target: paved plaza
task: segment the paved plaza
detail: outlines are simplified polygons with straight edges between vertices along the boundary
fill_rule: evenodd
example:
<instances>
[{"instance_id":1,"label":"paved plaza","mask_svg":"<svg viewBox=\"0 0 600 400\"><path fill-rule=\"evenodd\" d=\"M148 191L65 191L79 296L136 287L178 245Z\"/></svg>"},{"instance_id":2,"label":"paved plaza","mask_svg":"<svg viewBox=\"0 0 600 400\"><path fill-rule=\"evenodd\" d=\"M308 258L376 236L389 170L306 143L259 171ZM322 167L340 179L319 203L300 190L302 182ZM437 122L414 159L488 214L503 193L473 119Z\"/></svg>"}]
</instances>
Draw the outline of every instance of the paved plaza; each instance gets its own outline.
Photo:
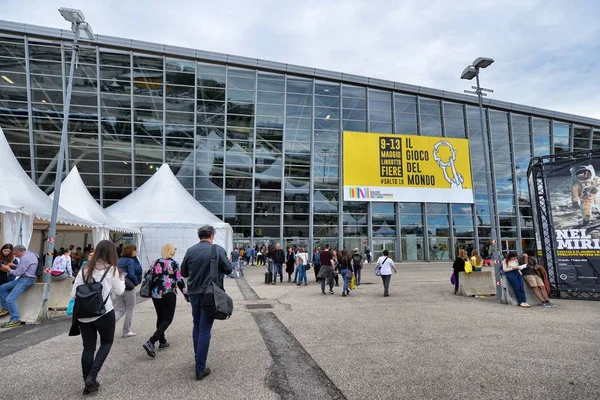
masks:
<instances>
[{"instance_id":1,"label":"paved plaza","mask_svg":"<svg viewBox=\"0 0 600 400\"><path fill-rule=\"evenodd\" d=\"M309 285L300 287L290 284L264 285L264 267L246 267L246 279L226 279L226 289L235 301L234 315L229 321L215 321L208 363L213 373L201 382L195 381L191 334L191 307L180 297L174 323L166 333L171 347L159 351L156 358L150 359L141 346L153 332L155 314L151 301L137 304L133 327L138 337L121 339L121 321L117 325L115 344L99 376L100 392L92 396L98 399L172 398L177 399L578 399L600 398L600 303L556 299L556 308L535 307L526 309L498 304L495 298L471 298L455 296L448 279L452 271L449 263L402 263L392 278L390 298L384 298L380 280L370 268L366 269L363 284L343 299L339 287L334 295L322 296L311 269ZM81 338L66 336L70 321L66 316L33 327L22 327L0 333L0 399L80 399L83 386L80 364Z\"/></svg>"}]
</instances>

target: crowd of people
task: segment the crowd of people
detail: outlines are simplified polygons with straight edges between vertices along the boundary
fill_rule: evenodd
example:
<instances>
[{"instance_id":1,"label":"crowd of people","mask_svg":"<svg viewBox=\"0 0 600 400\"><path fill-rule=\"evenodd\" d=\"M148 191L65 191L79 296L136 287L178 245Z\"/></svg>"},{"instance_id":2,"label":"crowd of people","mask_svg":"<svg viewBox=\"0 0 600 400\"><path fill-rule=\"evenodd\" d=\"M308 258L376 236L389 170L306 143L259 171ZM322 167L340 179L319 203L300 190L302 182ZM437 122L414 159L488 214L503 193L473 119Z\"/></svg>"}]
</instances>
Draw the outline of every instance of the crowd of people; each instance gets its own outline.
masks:
<instances>
[{"instance_id":1,"label":"crowd of people","mask_svg":"<svg viewBox=\"0 0 600 400\"><path fill-rule=\"evenodd\" d=\"M351 253L345 250L330 249L329 243L315 248L312 255L308 254L303 246L290 245L285 251L278 242L275 246L260 246L244 248L235 247L228 257L233 266L233 272L227 277L236 278L244 276L244 268L248 265L254 265L254 258L256 254L256 266L265 266L265 284L283 284L287 274L287 283L308 286L308 276L307 271L313 268L316 283L320 283L321 295L334 294L334 287L339 287L341 275L342 297L349 296L353 288L361 284L363 265L371 263L371 252L367 247L363 255L357 247ZM389 285L392 272L396 272L393 261L389 256L389 252L385 249L377 261L377 274L381 276L384 289L384 296L389 297Z\"/></svg>"}]
</instances>

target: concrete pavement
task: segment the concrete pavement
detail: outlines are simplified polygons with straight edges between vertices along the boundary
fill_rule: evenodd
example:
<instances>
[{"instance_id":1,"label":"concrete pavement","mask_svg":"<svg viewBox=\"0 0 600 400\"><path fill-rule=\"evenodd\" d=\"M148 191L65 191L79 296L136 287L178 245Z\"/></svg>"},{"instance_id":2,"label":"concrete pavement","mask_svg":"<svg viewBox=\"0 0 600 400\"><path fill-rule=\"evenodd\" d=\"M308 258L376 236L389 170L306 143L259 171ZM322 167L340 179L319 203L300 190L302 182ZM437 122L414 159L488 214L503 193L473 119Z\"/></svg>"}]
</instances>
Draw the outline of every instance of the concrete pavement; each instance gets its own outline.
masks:
<instances>
[{"instance_id":1,"label":"concrete pavement","mask_svg":"<svg viewBox=\"0 0 600 400\"><path fill-rule=\"evenodd\" d=\"M226 289L236 303L232 320L215 322L208 364L214 373L201 383L194 380L190 306L179 300L175 321L166 333L172 347L158 352L156 359L149 358L140 345L152 334L155 317L151 301L137 304L133 327L138 337L122 339L120 321L111 353L99 376L102 386L95 398L126 399L169 397L184 399L328 399L439 399L525 399L600 398L599 305L595 302L556 300L557 308L524 309L499 304L495 298L470 298L454 296L449 280L451 268L449 263L398 264L399 273L392 277L390 297L384 299L380 280L370 267L363 272L363 284L348 297L342 299L340 288L335 288L336 295L321 295L312 270L308 271L310 285L301 287L291 284L264 285L264 267L246 267L246 281L226 280ZM0 333L0 398L64 399L79 398L83 387L80 369L81 337L67 337L68 320L60 332L60 322L27 330L22 328ZM273 308L249 310L245 306L256 304Z\"/></svg>"}]
</instances>

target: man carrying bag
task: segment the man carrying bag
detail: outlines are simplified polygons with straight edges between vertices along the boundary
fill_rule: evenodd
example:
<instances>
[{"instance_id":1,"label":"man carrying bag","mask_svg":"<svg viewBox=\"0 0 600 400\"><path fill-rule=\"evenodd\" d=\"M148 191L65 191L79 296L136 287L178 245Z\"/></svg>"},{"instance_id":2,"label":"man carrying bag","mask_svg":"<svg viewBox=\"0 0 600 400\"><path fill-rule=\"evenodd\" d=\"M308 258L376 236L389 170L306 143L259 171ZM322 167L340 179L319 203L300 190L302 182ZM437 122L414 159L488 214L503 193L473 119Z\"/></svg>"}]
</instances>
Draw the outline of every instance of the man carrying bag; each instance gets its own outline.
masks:
<instances>
[{"instance_id":1,"label":"man carrying bag","mask_svg":"<svg viewBox=\"0 0 600 400\"><path fill-rule=\"evenodd\" d=\"M200 242L188 249L181 265L181 276L188 278L188 293L192 307L193 321L193 340L196 364L196 380L202 380L211 373L210 368L206 367L206 363L210 342L212 326L216 316L214 312L207 312L206 309L210 299L204 297L209 297L213 299L217 298L219 303L223 298L224 291L223 282L223 276L231 274L233 269L225 251L220 245L214 245L216 259L212 264L216 271L211 270L211 259L215 230L211 225L206 225L197 230Z\"/></svg>"}]
</instances>

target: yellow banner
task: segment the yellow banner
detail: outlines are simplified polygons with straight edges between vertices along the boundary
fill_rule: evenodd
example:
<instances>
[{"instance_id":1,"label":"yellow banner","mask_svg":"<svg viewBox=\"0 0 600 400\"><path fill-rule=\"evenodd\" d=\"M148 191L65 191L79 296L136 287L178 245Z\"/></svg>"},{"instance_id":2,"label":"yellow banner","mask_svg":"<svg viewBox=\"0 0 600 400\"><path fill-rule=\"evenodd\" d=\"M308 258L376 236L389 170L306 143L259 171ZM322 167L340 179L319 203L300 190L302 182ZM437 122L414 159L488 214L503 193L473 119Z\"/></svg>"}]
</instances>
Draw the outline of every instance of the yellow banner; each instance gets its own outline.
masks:
<instances>
[{"instance_id":1,"label":"yellow banner","mask_svg":"<svg viewBox=\"0 0 600 400\"><path fill-rule=\"evenodd\" d=\"M353 132L344 132L343 141L343 167L344 199L352 201L400 201L473 203L472 182L470 164L469 141L464 139L392 134Z\"/></svg>"}]
</instances>

